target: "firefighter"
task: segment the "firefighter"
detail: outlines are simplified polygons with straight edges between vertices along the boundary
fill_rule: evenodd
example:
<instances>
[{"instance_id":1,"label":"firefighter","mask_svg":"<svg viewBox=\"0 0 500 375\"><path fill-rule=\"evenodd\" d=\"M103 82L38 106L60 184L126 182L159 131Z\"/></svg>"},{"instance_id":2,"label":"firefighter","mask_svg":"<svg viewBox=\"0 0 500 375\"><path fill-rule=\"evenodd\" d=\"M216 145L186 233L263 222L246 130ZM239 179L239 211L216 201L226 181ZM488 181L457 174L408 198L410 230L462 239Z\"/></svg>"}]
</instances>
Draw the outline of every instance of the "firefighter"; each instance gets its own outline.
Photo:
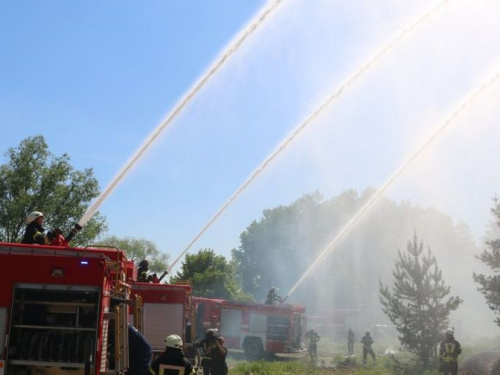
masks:
<instances>
[{"instance_id":1,"label":"firefighter","mask_svg":"<svg viewBox=\"0 0 500 375\"><path fill-rule=\"evenodd\" d=\"M355 336L354 331L350 328L349 327L347 336L348 346L348 354L353 356Z\"/></svg>"},{"instance_id":2,"label":"firefighter","mask_svg":"<svg viewBox=\"0 0 500 375\"><path fill-rule=\"evenodd\" d=\"M439 352L439 361L440 363L439 372L445 374L457 375L458 371L458 357L462 351L461 346L459 342L455 340L454 335L454 329L448 328L445 332L445 336L444 340L440 343Z\"/></svg>"},{"instance_id":3,"label":"firefighter","mask_svg":"<svg viewBox=\"0 0 500 375\"><path fill-rule=\"evenodd\" d=\"M27 216L26 223L27 224L23 238L21 243L26 244L34 244L45 245L49 244L49 239L44 235L45 230L42 226L44 221L44 216L42 212L37 211L33 211Z\"/></svg>"},{"instance_id":4,"label":"firefighter","mask_svg":"<svg viewBox=\"0 0 500 375\"><path fill-rule=\"evenodd\" d=\"M214 343L214 347L211 353L211 362L210 375L228 375L228 367L226 362L227 348L224 347L224 343L225 341L223 337L217 337Z\"/></svg>"},{"instance_id":5,"label":"firefighter","mask_svg":"<svg viewBox=\"0 0 500 375\"><path fill-rule=\"evenodd\" d=\"M156 375L164 375L159 373L160 365L167 365L176 366L180 369L184 369L184 374L187 375L192 374L196 374L196 372L193 368L191 362L187 359L182 350L183 343L181 337L174 334L170 335L164 339L165 346L165 350L153 363L151 367Z\"/></svg>"},{"instance_id":6,"label":"firefighter","mask_svg":"<svg viewBox=\"0 0 500 375\"><path fill-rule=\"evenodd\" d=\"M308 340L308 349L311 360L311 361L315 361L317 358L317 343L320 339L320 337L316 331L312 328L307 332L306 336Z\"/></svg>"},{"instance_id":7,"label":"firefighter","mask_svg":"<svg viewBox=\"0 0 500 375\"><path fill-rule=\"evenodd\" d=\"M363 364L366 364L367 355L370 354L371 357L373 362L376 362L376 356L372 348L374 341L371 335L371 331L367 330L365 334L366 335L362 337L361 342L363 345Z\"/></svg>"},{"instance_id":8,"label":"firefighter","mask_svg":"<svg viewBox=\"0 0 500 375\"><path fill-rule=\"evenodd\" d=\"M205 334L204 339L194 344L196 348L203 348L203 353L201 357L201 366L203 369L203 375L209 375L211 370L212 354L212 350L214 350L216 343L215 343L217 339L216 335L216 331L213 329L208 329Z\"/></svg>"},{"instance_id":9,"label":"firefighter","mask_svg":"<svg viewBox=\"0 0 500 375\"><path fill-rule=\"evenodd\" d=\"M276 288L273 286L268 293L267 297L266 298L265 304L276 305L277 305L281 302L281 298L277 293Z\"/></svg>"},{"instance_id":10,"label":"firefighter","mask_svg":"<svg viewBox=\"0 0 500 375\"><path fill-rule=\"evenodd\" d=\"M144 259L139 264L137 280L143 282L152 282L153 280L152 276L148 275L149 269L149 264L148 260Z\"/></svg>"}]
</instances>

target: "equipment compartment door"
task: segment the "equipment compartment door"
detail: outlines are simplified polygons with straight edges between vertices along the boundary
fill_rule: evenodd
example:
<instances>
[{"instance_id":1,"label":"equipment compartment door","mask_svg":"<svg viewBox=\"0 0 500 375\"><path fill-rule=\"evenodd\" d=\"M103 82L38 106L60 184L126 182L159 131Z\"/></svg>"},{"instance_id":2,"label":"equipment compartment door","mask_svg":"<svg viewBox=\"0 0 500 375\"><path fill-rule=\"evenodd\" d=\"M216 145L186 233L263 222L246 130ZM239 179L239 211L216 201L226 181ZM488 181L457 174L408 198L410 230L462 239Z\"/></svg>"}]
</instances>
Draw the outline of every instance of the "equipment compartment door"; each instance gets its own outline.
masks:
<instances>
[{"instance_id":1,"label":"equipment compartment door","mask_svg":"<svg viewBox=\"0 0 500 375\"><path fill-rule=\"evenodd\" d=\"M232 348L239 347L241 331L242 317L242 311L233 309L221 309L221 313L220 332L224 337L228 347Z\"/></svg>"},{"instance_id":2,"label":"equipment compartment door","mask_svg":"<svg viewBox=\"0 0 500 375\"><path fill-rule=\"evenodd\" d=\"M165 347L163 340L171 334L176 334L182 337L184 330L184 306L180 304L150 303L144 303L143 307L144 325L144 335L154 350L158 350L163 351Z\"/></svg>"}]
</instances>

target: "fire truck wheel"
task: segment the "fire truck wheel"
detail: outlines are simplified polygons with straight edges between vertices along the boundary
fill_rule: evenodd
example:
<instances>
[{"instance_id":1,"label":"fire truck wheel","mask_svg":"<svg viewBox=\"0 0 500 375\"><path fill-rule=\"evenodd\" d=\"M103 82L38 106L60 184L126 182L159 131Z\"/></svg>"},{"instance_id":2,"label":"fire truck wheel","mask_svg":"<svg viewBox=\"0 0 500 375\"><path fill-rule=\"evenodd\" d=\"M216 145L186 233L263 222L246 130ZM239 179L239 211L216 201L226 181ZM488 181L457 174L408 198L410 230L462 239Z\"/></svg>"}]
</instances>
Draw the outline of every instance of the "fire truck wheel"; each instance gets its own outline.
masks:
<instances>
[{"instance_id":1,"label":"fire truck wheel","mask_svg":"<svg viewBox=\"0 0 500 375\"><path fill-rule=\"evenodd\" d=\"M262 341L258 338L250 338L246 340L246 342L244 348L245 355L250 358L257 359L262 357L263 355L263 348Z\"/></svg>"}]
</instances>

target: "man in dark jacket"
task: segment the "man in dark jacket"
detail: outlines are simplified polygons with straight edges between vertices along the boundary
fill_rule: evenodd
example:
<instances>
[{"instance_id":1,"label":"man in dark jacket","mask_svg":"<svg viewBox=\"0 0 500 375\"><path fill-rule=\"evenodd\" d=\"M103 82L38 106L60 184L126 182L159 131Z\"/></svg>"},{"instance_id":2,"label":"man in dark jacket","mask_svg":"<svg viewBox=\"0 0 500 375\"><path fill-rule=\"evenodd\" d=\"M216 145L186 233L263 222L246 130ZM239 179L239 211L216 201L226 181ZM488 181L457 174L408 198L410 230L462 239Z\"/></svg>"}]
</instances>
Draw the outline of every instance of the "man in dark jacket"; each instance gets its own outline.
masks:
<instances>
[{"instance_id":1,"label":"man in dark jacket","mask_svg":"<svg viewBox=\"0 0 500 375\"><path fill-rule=\"evenodd\" d=\"M348 338L348 353L349 355L353 355L354 351L354 346L355 336L354 332L350 327L348 330L347 340Z\"/></svg>"},{"instance_id":2,"label":"man in dark jacket","mask_svg":"<svg viewBox=\"0 0 500 375\"><path fill-rule=\"evenodd\" d=\"M203 351L201 359L201 366L203 369L203 375L210 375L212 356L212 351L215 346L217 337L215 329L211 329L211 328L206 331L204 339L203 339L195 344L195 348L202 348Z\"/></svg>"},{"instance_id":3,"label":"man in dark jacket","mask_svg":"<svg viewBox=\"0 0 500 375\"><path fill-rule=\"evenodd\" d=\"M45 245L50 242L44 234L45 230L42 226L43 225L44 217L43 213L37 211L33 211L27 216L26 223L27 224L23 238L21 243L26 244L34 244Z\"/></svg>"},{"instance_id":4,"label":"man in dark jacket","mask_svg":"<svg viewBox=\"0 0 500 375\"><path fill-rule=\"evenodd\" d=\"M462 351L461 346L459 342L455 340L454 335L454 330L450 328L446 330L444 340L440 343L439 354L439 359L440 365L439 369L441 373L446 374L457 375L458 371L458 357Z\"/></svg>"},{"instance_id":5,"label":"man in dark jacket","mask_svg":"<svg viewBox=\"0 0 500 375\"><path fill-rule=\"evenodd\" d=\"M320 337L318 333L312 328L311 328L306 335L308 339L308 349L311 361L315 361L317 358L317 343L320 339Z\"/></svg>"},{"instance_id":6,"label":"man in dark jacket","mask_svg":"<svg viewBox=\"0 0 500 375\"><path fill-rule=\"evenodd\" d=\"M195 374L192 365L189 360L185 356L182 350L183 343L181 337L177 335L171 335L166 337L164 341L166 347L164 352L154 361L151 367L156 375L167 375L160 372L160 365L169 365L178 367L179 369L184 368L184 375ZM166 373L168 374L167 369Z\"/></svg>"},{"instance_id":7,"label":"man in dark jacket","mask_svg":"<svg viewBox=\"0 0 500 375\"><path fill-rule=\"evenodd\" d=\"M373 350L372 346L374 342L374 341L369 330L367 330L365 334L366 335L362 337L361 342L363 345L363 364L366 364L366 362L368 354L372 357L372 361L375 362L376 360L376 356Z\"/></svg>"}]
</instances>

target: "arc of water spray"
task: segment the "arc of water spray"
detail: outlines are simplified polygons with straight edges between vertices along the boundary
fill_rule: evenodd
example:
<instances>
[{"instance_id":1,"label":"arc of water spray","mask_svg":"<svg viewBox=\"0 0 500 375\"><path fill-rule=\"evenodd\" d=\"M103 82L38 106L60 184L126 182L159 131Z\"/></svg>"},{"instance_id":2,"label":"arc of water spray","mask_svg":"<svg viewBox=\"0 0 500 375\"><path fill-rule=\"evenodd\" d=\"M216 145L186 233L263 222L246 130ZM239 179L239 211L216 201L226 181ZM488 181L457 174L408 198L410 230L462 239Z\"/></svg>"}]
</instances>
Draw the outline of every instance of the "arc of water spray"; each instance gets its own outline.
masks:
<instances>
[{"instance_id":1,"label":"arc of water spray","mask_svg":"<svg viewBox=\"0 0 500 375\"><path fill-rule=\"evenodd\" d=\"M335 247L342 237L346 235L354 225L374 203L392 184L443 132L461 112L465 110L478 96L495 82L500 76L500 69L486 81L470 93L451 113L442 123L427 139L389 178L372 196L355 214L330 243L320 254L309 267L299 280L291 289L284 299L285 300L296 290L309 275L312 271Z\"/></svg>"},{"instance_id":2,"label":"arc of water spray","mask_svg":"<svg viewBox=\"0 0 500 375\"><path fill-rule=\"evenodd\" d=\"M400 31L392 40L351 76L310 115L297 127L292 132L264 162L257 168L216 213L190 242L174 261L171 264L168 269L169 272L218 218L232 203L252 182L257 176L261 174L272 161L288 147L293 141L313 120L348 88L366 71L391 49L402 39L416 28L448 1L443 0L416 20L411 24Z\"/></svg>"},{"instance_id":3,"label":"arc of water spray","mask_svg":"<svg viewBox=\"0 0 500 375\"><path fill-rule=\"evenodd\" d=\"M165 129L179 114L212 77L258 28L275 9L281 4L283 0L275 0L250 21L249 25L240 32L209 68L205 72L201 77L182 98L174 108L154 130L146 140L122 168L118 174L88 209L78 223L82 228L86 223L92 217L104 201L108 196L135 165Z\"/></svg>"}]
</instances>

